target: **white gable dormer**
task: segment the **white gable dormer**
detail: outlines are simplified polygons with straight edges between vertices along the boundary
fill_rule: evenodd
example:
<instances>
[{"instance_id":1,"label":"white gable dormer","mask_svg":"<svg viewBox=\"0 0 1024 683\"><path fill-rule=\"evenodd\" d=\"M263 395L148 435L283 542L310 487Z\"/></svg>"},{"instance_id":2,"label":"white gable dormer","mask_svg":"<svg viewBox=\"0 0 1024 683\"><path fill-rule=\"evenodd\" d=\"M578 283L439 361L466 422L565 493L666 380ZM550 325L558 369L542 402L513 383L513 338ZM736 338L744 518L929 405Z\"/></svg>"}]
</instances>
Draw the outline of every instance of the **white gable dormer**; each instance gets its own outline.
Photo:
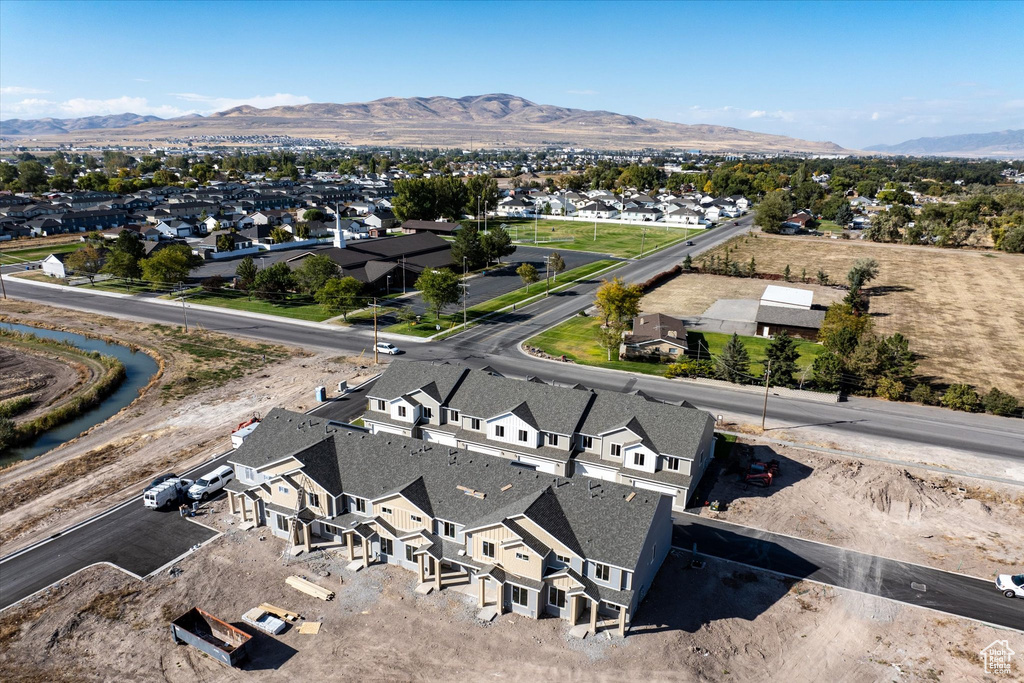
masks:
<instances>
[{"instance_id":1,"label":"white gable dormer","mask_svg":"<svg viewBox=\"0 0 1024 683\"><path fill-rule=\"evenodd\" d=\"M623 447L623 466L626 468L642 471L653 474L656 470L658 459L658 454L646 446L641 442L639 442Z\"/></svg>"},{"instance_id":2,"label":"white gable dormer","mask_svg":"<svg viewBox=\"0 0 1024 683\"><path fill-rule=\"evenodd\" d=\"M539 441L539 431L511 411L491 418L486 421L486 430L488 439L531 448L537 448Z\"/></svg>"},{"instance_id":3,"label":"white gable dormer","mask_svg":"<svg viewBox=\"0 0 1024 683\"><path fill-rule=\"evenodd\" d=\"M389 413L391 418L397 421L402 421L411 423L415 423L419 421L421 414L421 406L417 403L404 396L396 398L389 401Z\"/></svg>"}]
</instances>

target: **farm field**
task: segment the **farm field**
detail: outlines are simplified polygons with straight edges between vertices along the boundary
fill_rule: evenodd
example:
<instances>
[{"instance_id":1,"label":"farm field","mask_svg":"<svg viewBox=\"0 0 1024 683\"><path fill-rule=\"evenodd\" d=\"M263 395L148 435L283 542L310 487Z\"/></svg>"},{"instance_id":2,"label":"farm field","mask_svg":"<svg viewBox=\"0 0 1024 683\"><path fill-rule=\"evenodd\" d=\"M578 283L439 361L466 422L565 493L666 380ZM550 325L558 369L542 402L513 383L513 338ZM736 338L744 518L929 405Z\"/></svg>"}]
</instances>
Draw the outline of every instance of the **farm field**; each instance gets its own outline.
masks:
<instances>
[{"instance_id":1,"label":"farm field","mask_svg":"<svg viewBox=\"0 0 1024 683\"><path fill-rule=\"evenodd\" d=\"M922 355L918 368L919 374L947 383L966 382L986 391L994 386L1024 397L1024 295L1024 255L990 252L878 244L859 241L763 236L737 238L708 253L723 256L726 248L730 248L730 259L746 264L753 255L760 273L782 273L787 264L796 277L804 267L811 278L821 269L834 281L844 282L847 271L858 258L873 258L879 262L879 274L868 289L875 329L879 334L903 333L910 341L912 350ZM678 277L671 285L687 279Z\"/></svg>"},{"instance_id":2,"label":"farm field","mask_svg":"<svg viewBox=\"0 0 1024 683\"><path fill-rule=\"evenodd\" d=\"M558 249L590 251L626 258L639 257L642 248L645 255L703 232L704 230L653 223L620 224L598 223L595 241L594 223L583 221L578 222L546 219L536 221L538 246ZM528 219L495 218L492 224L497 225L504 223L514 241L521 240L533 244L535 221ZM642 235L646 225L646 238ZM555 240L549 243L545 240Z\"/></svg>"}]
</instances>

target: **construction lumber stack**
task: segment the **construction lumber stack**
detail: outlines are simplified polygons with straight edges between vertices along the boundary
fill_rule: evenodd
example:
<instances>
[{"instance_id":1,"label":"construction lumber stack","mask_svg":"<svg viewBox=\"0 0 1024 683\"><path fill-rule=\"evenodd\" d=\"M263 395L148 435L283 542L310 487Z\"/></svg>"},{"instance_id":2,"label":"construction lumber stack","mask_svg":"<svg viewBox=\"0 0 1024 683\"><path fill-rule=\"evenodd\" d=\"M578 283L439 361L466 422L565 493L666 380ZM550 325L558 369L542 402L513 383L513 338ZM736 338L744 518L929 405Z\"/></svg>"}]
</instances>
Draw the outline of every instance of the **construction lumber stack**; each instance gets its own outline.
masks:
<instances>
[{"instance_id":1,"label":"construction lumber stack","mask_svg":"<svg viewBox=\"0 0 1024 683\"><path fill-rule=\"evenodd\" d=\"M286 583L290 586L300 591L317 598L326 601L333 599L336 596L334 592L294 575L286 578Z\"/></svg>"},{"instance_id":2,"label":"construction lumber stack","mask_svg":"<svg viewBox=\"0 0 1024 683\"><path fill-rule=\"evenodd\" d=\"M294 612L280 608L268 603L263 603L259 605L259 609L274 615L289 622L296 622L300 617L299 613Z\"/></svg>"}]
</instances>

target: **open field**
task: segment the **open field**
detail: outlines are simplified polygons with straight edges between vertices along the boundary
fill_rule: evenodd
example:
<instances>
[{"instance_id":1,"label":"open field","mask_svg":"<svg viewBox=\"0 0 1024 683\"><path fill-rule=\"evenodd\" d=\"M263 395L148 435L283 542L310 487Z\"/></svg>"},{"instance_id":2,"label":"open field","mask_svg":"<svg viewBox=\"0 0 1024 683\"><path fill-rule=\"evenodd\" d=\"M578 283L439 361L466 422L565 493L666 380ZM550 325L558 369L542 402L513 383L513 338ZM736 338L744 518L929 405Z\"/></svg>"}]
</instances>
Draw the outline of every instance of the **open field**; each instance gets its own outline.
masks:
<instances>
[{"instance_id":1,"label":"open field","mask_svg":"<svg viewBox=\"0 0 1024 683\"><path fill-rule=\"evenodd\" d=\"M224 289L217 292L207 292L203 290L195 290L187 296L187 302L193 303L298 319L319 322L334 316L306 295L289 295L280 301L269 301L254 297L250 299L246 293L238 291Z\"/></svg>"},{"instance_id":2,"label":"open field","mask_svg":"<svg viewBox=\"0 0 1024 683\"><path fill-rule=\"evenodd\" d=\"M638 361L618 360L614 351L609 362L607 350L598 345L598 332L601 321L594 316L577 316L528 340L524 344L535 347L552 356L564 356L581 364L646 374L664 375L669 364ZM687 346L693 350L693 356L703 358L718 355L729 340L731 335L718 333L689 331L687 337ZM770 340L758 337L741 337L750 355L750 375L754 377L763 376L762 362ZM824 349L818 344L796 340L799 353L797 364L801 370L809 368L817 354Z\"/></svg>"},{"instance_id":3,"label":"open field","mask_svg":"<svg viewBox=\"0 0 1024 683\"><path fill-rule=\"evenodd\" d=\"M0 336L0 376L4 377L0 391L0 402L29 397L32 403L28 410L19 412L14 421L19 422L38 416L50 405L70 395L87 382L100 377L104 369L99 362L86 357L79 362L51 353L35 352Z\"/></svg>"},{"instance_id":4,"label":"open field","mask_svg":"<svg viewBox=\"0 0 1024 683\"><path fill-rule=\"evenodd\" d=\"M759 272L782 273L787 263L795 276L805 267L811 278L822 268L833 281L845 282L846 273L858 258L874 258L880 265L879 275L868 290L871 295L871 312L878 334L901 333L910 339L912 350L921 354L918 373L944 383L967 382L987 391L992 385L1024 397L1024 295L1024 255L1003 253L878 244L848 240L764 236L737 238L709 253L724 255L725 248L731 249L731 259L745 264L754 255Z\"/></svg>"},{"instance_id":5,"label":"open field","mask_svg":"<svg viewBox=\"0 0 1024 683\"><path fill-rule=\"evenodd\" d=\"M334 680L340 678L374 680L592 680L596 681L821 680L888 680L909 675L914 680L976 680L982 677L978 652L997 638L1010 638L1015 650L1019 635L860 594L782 578L713 559L694 571L685 560L670 554L625 639L601 633L581 641L567 635L567 622L552 618L535 620L508 613L485 625L476 620L476 598L450 587L423 597L414 593L415 574L392 566L374 565L355 574L344 569L346 552L337 546L292 558L284 554L285 544L262 529L241 531L228 521L223 499L199 519L227 533L176 564L177 577L165 571L147 581L137 581L109 567L92 567L0 615L0 663L7 677L21 681L107 680L113 670L126 681ZM231 669L170 638L167 622L195 605L252 633L239 617L263 600L300 613L305 620L322 622L319 635L300 635L294 625L278 636L256 635L254 657L244 670ZM334 601L323 602L287 587L283 580L290 574L305 575L338 594Z\"/></svg>"},{"instance_id":6,"label":"open field","mask_svg":"<svg viewBox=\"0 0 1024 683\"><path fill-rule=\"evenodd\" d=\"M634 258L640 256L642 248L645 255L691 237L703 231L698 229L679 227L654 223L619 224L597 223L596 241L594 223L546 219L538 219L537 224L537 246L558 249L589 251L627 258ZM533 244L535 221L530 219L494 218L493 222L496 226L504 222L513 241L520 240Z\"/></svg>"},{"instance_id":7,"label":"open field","mask_svg":"<svg viewBox=\"0 0 1024 683\"><path fill-rule=\"evenodd\" d=\"M767 445L743 437L732 447L710 491L701 498L727 504L725 512L715 513L703 508L702 515L899 560L982 577L1024 567L1024 547L1018 541L1020 520L1024 514L1024 489L875 462L858 460L779 445ZM741 473L751 461L780 460L780 477L767 489L741 483Z\"/></svg>"},{"instance_id":8,"label":"open field","mask_svg":"<svg viewBox=\"0 0 1024 683\"><path fill-rule=\"evenodd\" d=\"M146 325L73 311L11 301L0 304L5 321L29 324L60 320L69 331L84 331L115 338L122 343L135 344L156 356L161 370L141 397L115 416L55 450L0 471L0 541L8 553L138 493L146 481L165 471L181 471L229 448L230 429L256 413L264 414L276 405L299 410L313 406L313 386L335 386L339 380L356 380L370 371L341 358L324 354L312 356L278 347L195 330L186 335L177 327Z\"/></svg>"},{"instance_id":9,"label":"open field","mask_svg":"<svg viewBox=\"0 0 1024 683\"><path fill-rule=\"evenodd\" d=\"M14 265L29 261L41 260L51 254L67 253L75 251L84 245L77 237L73 242L61 242L45 245L26 246L21 248L13 248L0 251L0 265Z\"/></svg>"}]
</instances>

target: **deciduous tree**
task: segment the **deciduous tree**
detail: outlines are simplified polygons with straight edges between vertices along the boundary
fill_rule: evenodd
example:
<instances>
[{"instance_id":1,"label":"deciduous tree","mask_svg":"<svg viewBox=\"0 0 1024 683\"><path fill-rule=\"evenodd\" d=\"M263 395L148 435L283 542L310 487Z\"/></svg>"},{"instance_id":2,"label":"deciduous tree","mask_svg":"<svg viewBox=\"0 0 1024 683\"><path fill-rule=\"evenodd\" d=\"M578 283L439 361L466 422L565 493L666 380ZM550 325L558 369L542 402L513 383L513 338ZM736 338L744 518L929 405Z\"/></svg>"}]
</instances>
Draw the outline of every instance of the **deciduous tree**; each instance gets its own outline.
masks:
<instances>
[{"instance_id":1,"label":"deciduous tree","mask_svg":"<svg viewBox=\"0 0 1024 683\"><path fill-rule=\"evenodd\" d=\"M186 245L171 245L155 252L147 258L141 261L142 273L142 278L148 282L164 285L181 283L186 280L190 272L201 264L201 259L193 254L191 248Z\"/></svg>"},{"instance_id":2,"label":"deciduous tree","mask_svg":"<svg viewBox=\"0 0 1024 683\"><path fill-rule=\"evenodd\" d=\"M339 266L328 256L324 254L315 254L302 259L300 266L294 272L295 281L299 289L312 295L319 291L330 280L337 277L340 271Z\"/></svg>"},{"instance_id":3,"label":"deciduous tree","mask_svg":"<svg viewBox=\"0 0 1024 683\"><path fill-rule=\"evenodd\" d=\"M440 318L443 309L458 302L462 295L460 277L448 269L428 269L423 271L417 279L415 286L421 293L423 299L432 309L436 318Z\"/></svg>"},{"instance_id":4,"label":"deciduous tree","mask_svg":"<svg viewBox=\"0 0 1024 683\"><path fill-rule=\"evenodd\" d=\"M537 270L532 264L526 263L522 263L516 270L516 272L527 287L527 293L532 284L538 281L539 278Z\"/></svg>"},{"instance_id":5,"label":"deciduous tree","mask_svg":"<svg viewBox=\"0 0 1024 683\"><path fill-rule=\"evenodd\" d=\"M344 277L333 277L327 280L314 294L315 300L329 312L335 314L342 314L347 321L347 313L359 307L361 301L360 296L363 289L363 284L351 276Z\"/></svg>"},{"instance_id":6,"label":"deciduous tree","mask_svg":"<svg viewBox=\"0 0 1024 683\"><path fill-rule=\"evenodd\" d=\"M596 292L595 303L600 313L604 327L613 322L623 324L640 314L640 303L643 293L639 286L635 284L626 285L621 278L617 277L610 281L606 280Z\"/></svg>"}]
</instances>

